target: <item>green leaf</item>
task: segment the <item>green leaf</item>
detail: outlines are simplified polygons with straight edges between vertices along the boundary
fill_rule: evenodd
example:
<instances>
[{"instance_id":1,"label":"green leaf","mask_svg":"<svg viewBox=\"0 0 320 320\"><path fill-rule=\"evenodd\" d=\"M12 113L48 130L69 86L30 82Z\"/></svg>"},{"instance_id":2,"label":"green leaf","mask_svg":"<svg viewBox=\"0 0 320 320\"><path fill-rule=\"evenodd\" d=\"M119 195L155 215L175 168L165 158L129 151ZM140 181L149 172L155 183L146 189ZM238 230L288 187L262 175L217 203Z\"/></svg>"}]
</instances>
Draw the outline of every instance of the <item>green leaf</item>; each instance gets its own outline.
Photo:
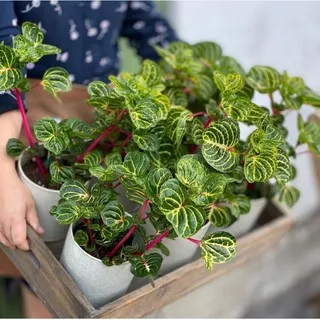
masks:
<instances>
[{"instance_id":1,"label":"green leaf","mask_svg":"<svg viewBox=\"0 0 320 320\"><path fill-rule=\"evenodd\" d=\"M282 202L286 203L289 208L293 207L300 197L300 191L296 188L292 186L285 186L280 190L279 199Z\"/></svg>"},{"instance_id":2,"label":"green leaf","mask_svg":"<svg viewBox=\"0 0 320 320\"><path fill-rule=\"evenodd\" d=\"M252 103L249 114L248 115L247 121L251 124L255 124L257 127L262 128L263 128L270 123L270 118L268 109L264 108L265 107L260 107Z\"/></svg>"},{"instance_id":3,"label":"green leaf","mask_svg":"<svg viewBox=\"0 0 320 320\"><path fill-rule=\"evenodd\" d=\"M24 22L22 25L22 35L27 39L33 43L34 43L35 46L37 46L43 42L44 35L36 24L29 22Z\"/></svg>"},{"instance_id":4,"label":"green leaf","mask_svg":"<svg viewBox=\"0 0 320 320\"><path fill-rule=\"evenodd\" d=\"M74 240L76 241L79 246L84 247L88 244L89 240L89 236L88 235L85 231L81 230L77 230L74 236Z\"/></svg>"},{"instance_id":5,"label":"green leaf","mask_svg":"<svg viewBox=\"0 0 320 320\"><path fill-rule=\"evenodd\" d=\"M225 94L233 94L239 91L243 88L244 84L244 81L242 77L239 73L234 73L226 75L218 71L214 71L214 80L216 85L221 92Z\"/></svg>"},{"instance_id":6,"label":"green leaf","mask_svg":"<svg viewBox=\"0 0 320 320\"><path fill-rule=\"evenodd\" d=\"M208 214L209 220L214 226L219 227L227 227L233 224L236 220L235 216L232 213L229 207L225 206L221 206L221 207L214 205L209 208Z\"/></svg>"},{"instance_id":7,"label":"green leaf","mask_svg":"<svg viewBox=\"0 0 320 320\"><path fill-rule=\"evenodd\" d=\"M193 235L203 226L204 222L204 213L201 208L199 208L192 204L185 203L186 197L185 191L183 185L179 183L178 179L171 179L163 183L160 190L161 211L164 213L167 219L172 225L175 231L178 236L183 238L187 238Z\"/></svg>"},{"instance_id":8,"label":"green leaf","mask_svg":"<svg viewBox=\"0 0 320 320\"><path fill-rule=\"evenodd\" d=\"M236 241L235 237L230 234L226 232L217 232L205 237L200 243L201 253L204 260L205 261L205 265L208 270L212 270L215 263L224 263L234 257L236 252Z\"/></svg>"},{"instance_id":9,"label":"green leaf","mask_svg":"<svg viewBox=\"0 0 320 320\"><path fill-rule=\"evenodd\" d=\"M235 148L239 141L240 137L240 132L239 125L236 121L229 119L225 119L212 123L204 132L203 137L202 154L205 159L210 166L219 171L225 173L229 172L238 164L239 160L239 155Z\"/></svg>"},{"instance_id":10,"label":"green leaf","mask_svg":"<svg viewBox=\"0 0 320 320\"><path fill-rule=\"evenodd\" d=\"M176 176L178 180L188 188L199 189L204 182L205 174L205 169L202 163L198 159L197 155L188 155L183 157L177 162L176 169Z\"/></svg>"},{"instance_id":11,"label":"green leaf","mask_svg":"<svg viewBox=\"0 0 320 320\"><path fill-rule=\"evenodd\" d=\"M12 138L8 140L6 147L6 151L9 156L13 157L20 156L26 147L25 146L19 139Z\"/></svg>"},{"instance_id":12,"label":"green leaf","mask_svg":"<svg viewBox=\"0 0 320 320\"><path fill-rule=\"evenodd\" d=\"M103 221L104 224L113 232L118 232L118 233L122 232L126 230L130 227L131 223L130 219L129 219L125 216L124 209L122 205L116 201L112 201L107 204L106 205L101 212L101 217Z\"/></svg>"},{"instance_id":13,"label":"green leaf","mask_svg":"<svg viewBox=\"0 0 320 320\"><path fill-rule=\"evenodd\" d=\"M202 138L204 130L202 121L199 119L195 117L192 121L191 124L191 135L192 139L195 144L200 145L203 143L203 139Z\"/></svg>"},{"instance_id":14,"label":"green leaf","mask_svg":"<svg viewBox=\"0 0 320 320\"><path fill-rule=\"evenodd\" d=\"M111 90L109 86L105 83L101 81L93 81L88 84L87 91L91 98L92 97L105 97L110 95L111 94Z\"/></svg>"},{"instance_id":15,"label":"green leaf","mask_svg":"<svg viewBox=\"0 0 320 320\"><path fill-rule=\"evenodd\" d=\"M238 73L242 75L243 77L245 74L245 72L241 65L237 62L237 60L232 57L228 56L222 56L219 61L218 64L218 70L225 74L234 73Z\"/></svg>"},{"instance_id":16,"label":"green leaf","mask_svg":"<svg viewBox=\"0 0 320 320\"><path fill-rule=\"evenodd\" d=\"M59 125L60 127L60 125L70 131L69 136L83 138L83 139L88 138L90 138L92 134L92 130L88 123L85 122L79 119L67 119L62 121Z\"/></svg>"},{"instance_id":17,"label":"green leaf","mask_svg":"<svg viewBox=\"0 0 320 320\"><path fill-rule=\"evenodd\" d=\"M147 59L145 60L144 60L142 64L142 68L140 73L143 78L148 85L151 86L157 85L157 84L161 82L160 69L156 62Z\"/></svg>"},{"instance_id":18,"label":"green leaf","mask_svg":"<svg viewBox=\"0 0 320 320\"><path fill-rule=\"evenodd\" d=\"M129 111L131 120L136 128L141 129L147 129L155 126L159 121L164 120L167 116L167 110L165 106L157 101L147 98L143 98L134 106L130 107Z\"/></svg>"},{"instance_id":19,"label":"green leaf","mask_svg":"<svg viewBox=\"0 0 320 320\"><path fill-rule=\"evenodd\" d=\"M51 177L54 182L59 183L64 182L68 180L73 178L74 172L73 168L74 167L61 165L58 161L55 161L51 163L49 168L50 174Z\"/></svg>"},{"instance_id":20,"label":"green leaf","mask_svg":"<svg viewBox=\"0 0 320 320\"><path fill-rule=\"evenodd\" d=\"M227 198L228 204L232 214L234 217L239 218L240 214L244 214L249 213L251 206L250 202L250 198L244 195L233 195L228 197Z\"/></svg>"},{"instance_id":21,"label":"green leaf","mask_svg":"<svg viewBox=\"0 0 320 320\"><path fill-rule=\"evenodd\" d=\"M262 153L257 154L253 149L249 151L245 158L244 173L246 178L249 183L258 182L265 182L269 180L275 173L276 169L276 157L277 153L275 148L266 148L260 152Z\"/></svg>"},{"instance_id":22,"label":"green leaf","mask_svg":"<svg viewBox=\"0 0 320 320\"><path fill-rule=\"evenodd\" d=\"M145 153L137 151L133 151L135 152L128 152L124 160L123 165L127 172L131 174L132 175L137 176L144 175L147 171L149 167L150 163L148 156Z\"/></svg>"},{"instance_id":23,"label":"green leaf","mask_svg":"<svg viewBox=\"0 0 320 320\"><path fill-rule=\"evenodd\" d=\"M149 194L153 197L159 197L160 189L164 182L165 182L170 179L172 179L172 175L170 171L166 168L160 168L156 169L152 169L148 174L147 181L147 189Z\"/></svg>"},{"instance_id":24,"label":"green leaf","mask_svg":"<svg viewBox=\"0 0 320 320\"><path fill-rule=\"evenodd\" d=\"M213 42L203 41L205 42L200 42L192 46L193 51L195 54L206 66L211 67L215 65L217 60L219 60L222 55L222 48L217 44Z\"/></svg>"},{"instance_id":25,"label":"green leaf","mask_svg":"<svg viewBox=\"0 0 320 320\"><path fill-rule=\"evenodd\" d=\"M256 66L252 68L248 71L247 77L247 81L249 84L251 86L256 90L261 93L271 93L275 91L279 88L280 82L280 74L273 68L265 66Z\"/></svg>"},{"instance_id":26,"label":"green leaf","mask_svg":"<svg viewBox=\"0 0 320 320\"><path fill-rule=\"evenodd\" d=\"M320 124L315 122L307 122L309 123L305 123L303 129L300 129L299 140L300 143L305 143L309 146L310 150L316 154L320 155Z\"/></svg>"},{"instance_id":27,"label":"green leaf","mask_svg":"<svg viewBox=\"0 0 320 320\"><path fill-rule=\"evenodd\" d=\"M285 153L282 149L278 149L277 151L276 162L276 168L275 177L279 185L284 186L290 179L292 175L292 166L291 166L289 158L286 152Z\"/></svg>"},{"instance_id":28,"label":"green leaf","mask_svg":"<svg viewBox=\"0 0 320 320\"><path fill-rule=\"evenodd\" d=\"M70 142L69 138L66 133L63 129L58 127L58 125L54 119L50 118L42 118L35 124L34 128L34 132L37 139L43 142L45 148L51 152L55 154L61 154L68 146Z\"/></svg>"},{"instance_id":29,"label":"green leaf","mask_svg":"<svg viewBox=\"0 0 320 320\"><path fill-rule=\"evenodd\" d=\"M169 138L174 144L179 145L180 145L184 136L186 132L186 124L189 119L191 120L190 117L192 113L188 110L181 107L173 107L169 112L168 114L167 121L166 133Z\"/></svg>"},{"instance_id":30,"label":"green leaf","mask_svg":"<svg viewBox=\"0 0 320 320\"><path fill-rule=\"evenodd\" d=\"M163 258L160 254L156 253L146 253L141 256L134 256L129 259L130 262L132 266L131 267L131 272L137 277L153 276L154 277L158 275L162 262Z\"/></svg>"},{"instance_id":31,"label":"green leaf","mask_svg":"<svg viewBox=\"0 0 320 320\"><path fill-rule=\"evenodd\" d=\"M94 150L89 153L85 155L84 159L84 163L89 166L92 167L99 166L101 163L103 159L103 155L102 151L98 150Z\"/></svg>"},{"instance_id":32,"label":"green leaf","mask_svg":"<svg viewBox=\"0 0 320 320\"><path fill-rule=\"evenodd\" d=\"M249 114L250 114L253 103L246 98L240 97L236 95L232 95L228 96L228 95L222 97L221 104L222 109L224 110L228 117L238 121L242 121L247 120Z\"/></svg>"},{"instance_id":33,"label":"green leaf","mask_svg":"<svg viewBox=\"0 0 320 320\"><path fill-rule=\"evenodd\" d=\"M56 219L59 224L70 224L78 220L81 216L81 208L73 201L65 201L67 202L63 202L57 206L57 208L55 216Z\"/></svg>"},{"instance_id":34,"label":"green leaf","mask_svg":"<svg viewBox=\"0 0 320 320\"><path fill-rule=\"evenodd\" d=\"M188 103L188 101L187 96L186 96L181 88L170 88L166 90L165 93L167 95L170 100L171 105L174 106L187 107Z\"/></svg>"},{"instance_id":35,"label":"green leaf","mask_svg":"<svg viewBox=\"0 0 320 320\"><path fill-rule=\"evenodd\" d=\"M57 95L58 92L66 92L71 90L71 82L69 78L68 72L64 69L60 67L53 67L48 69L47 69L42 78L41 84L44 90L45 90L55 97L55 98L59 100L58 96Z\"/></svg>"},{"instance_id":36,"label":"green leaf","mask_svg":"<svg viewBox=\"0 0 320 320\"><path fill-rule=\"evenodd\" d=\"M14 66L14 65L17 59L15 53L12 48L9 47L2 44L0 44L0 91L5 91L10 90L18 86L21 81L23 80L23 76L21 70L15 67Z\"/></svg>"},{"instance_id":37,"label":"green leaf","mask_svg":"<svg viewBox=\"0 0 320 320\"><path fill-rule=\"evenodd\" d=\"M75 180L68 180L61 186L60 191L60 197L66 200L79 201L85 202L89 200L90 196L90 195L87 189L84 185L84 184L79 181Z\"/></svg>"},{"instance_id":38,"label":"green leaf","mask_svg":"<svg viewBox=\"0 0 320 320\"><path fill-rule=\"evenodd\" d=\"M135 129L133 133L133 139L136 144L137 142L138 147L143 150L150 151L156 151L159 149L160 145L160 141L156 135L142 129Z\"/></svg>"},{"instance_id":39,"label":"green leaf","mask_svg":"<svg viewBox=\"0 0 320 320\"><path fill-rule=\"evenodd\" d=\"M224 192L227 182L226 178L222 175L217 173L213 173L209 175L208 175L202 185L202 188L198 191L191 195L191 199L196 205L203 206L209 205L218 200L219 198Z\"/></svg>"},{"instance_id":40,"label":"green leaf","mask_svg":"<svg viewBox=\"0 0 320 320\"><path fill-rule=\"evenodd\" d=\"M320 95L317 94L310 89L311 88L306 87L306 88L303 94L302 93L302 98L303 104L305 104L313 106L319 108L320 106Z\"/></svg>"},{"instance_id":41,"label":"green leaf","mask_svg":"<svg viewBox=\"0 0 320 320\"><path fill-rule=\"evenodd\" d=\"M216 91L216 89L212 80L209 76L201 74L197 75L193 77L194 86L195 86L193 90L196 97L200 100L205 100L205 101L209 99L213 96Z\"/></svg>"}]
</instances>

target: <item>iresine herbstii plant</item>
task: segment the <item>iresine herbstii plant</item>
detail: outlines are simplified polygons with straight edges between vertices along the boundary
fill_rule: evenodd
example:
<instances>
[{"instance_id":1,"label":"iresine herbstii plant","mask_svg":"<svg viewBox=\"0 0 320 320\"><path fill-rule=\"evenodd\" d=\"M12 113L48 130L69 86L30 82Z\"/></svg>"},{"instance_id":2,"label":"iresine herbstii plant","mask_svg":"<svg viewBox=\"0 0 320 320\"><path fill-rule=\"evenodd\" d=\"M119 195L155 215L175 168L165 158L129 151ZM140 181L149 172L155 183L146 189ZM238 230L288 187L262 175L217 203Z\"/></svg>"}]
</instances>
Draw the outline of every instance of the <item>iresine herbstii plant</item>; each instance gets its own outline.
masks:
<instances>
[{"instance_id":1,"label":"iresine herbstii plant","mask_svg":"<svg viewBox=\"0 0 320 320\"><path fill-rule=\"evenodd\" d=\"M304 123L300 114L298 120L300 135L296 146L291 146L286 139L288 133L283 124L285 113L291 110L299 110L304 103L319 107L320 98L307 87L301 78L281 74L271 67L255 66L247 74L235 59L223 55L220 47L216 43L203 42L198 44L173 43L165 49L155 48L163 59L158 63L145 60L139 74L122 73L118 77L110 76L110 84L94 81L88 87L90 98L87 102L95 108L96 118L93 127L98 137L87 151L83 165L97 181L98 185L112 186L117 180L125 188L129 199L141 205L140 211L129 215L115 199L103 203L81 182L66 181L61 190L61 202L53 211L60 223L70 223L83 218L100 222L89 225L84 223L76 233L77 242L88 250L100 250L103 254L105 263L109 265L129 260L133 267L132 272L138 276L157 275L163 257L149 249L157 248L168 254L161 242L165 237L185 239L199 245L207 268L211 269L215 263L225 262L235 254L235 237L222 230L199 240L192 238L208 221L216 227L225 228L236 222L240 215L250 212L250 198L266 197L271 198L276 195L290 207L298 200L299 190L287 184L296 176L290 159L296 156L295 148L302 144L307 144L312 152L319 153L320 127L314 123ZM255 91L270 95L271 107L258 106L252 101ZM240 122L252 127L253 131L245 142L240 139ZM145 221L150 221L156 231L155 235L145 233ZM92 247L96 239L103 239L105 244L103 249ZM89 214L87 210L89 203L97 201L102 209L91 209ZM275 102L273 96L276 91L283 98L279 103Z\"/></svg>"}]
</instances>

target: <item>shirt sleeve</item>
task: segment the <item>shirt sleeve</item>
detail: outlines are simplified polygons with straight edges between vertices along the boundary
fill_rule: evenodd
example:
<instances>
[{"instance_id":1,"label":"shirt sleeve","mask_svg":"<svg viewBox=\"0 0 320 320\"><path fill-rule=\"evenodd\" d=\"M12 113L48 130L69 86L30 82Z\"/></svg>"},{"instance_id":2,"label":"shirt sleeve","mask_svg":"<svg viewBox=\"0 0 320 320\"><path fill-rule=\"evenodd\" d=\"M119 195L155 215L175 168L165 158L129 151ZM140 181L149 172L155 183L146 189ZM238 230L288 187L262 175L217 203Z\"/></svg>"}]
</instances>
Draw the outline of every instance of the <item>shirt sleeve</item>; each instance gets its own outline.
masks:
<instances>
[{"instance_id":1,"label":"shirt sleeve","mask_svg":"<svg viewBox=\"0 0 320 320\"><path fill-rule=\"evenodd\" d=\"M0 43L10 46L12 46L12 40L14 36L20 34L20 30L14 8L14 1L0 1ZM13 110L18 108L16 99L12 93L7 91L0 91L0 114ZM25 99L24 94L22 97L24 102ZM23 70L23 71L26 76L26 70Z\"/></svg>"},{"instance_id":2,"label":"shirt sleeve","mask_svg":"<svg viewBox=\"0 0 320 320\"><path fill-rule=\"evenodd\" d=\"M179 40L177 36L167 20L163 18L152 1L128 1L128 7L122 29L120 35L128 39L131 45L136 48L138 53L141 57L153 60L157 60L160 58L152 47L153 45L166 46L168 43Z\"/></svg>"}]
</instances>

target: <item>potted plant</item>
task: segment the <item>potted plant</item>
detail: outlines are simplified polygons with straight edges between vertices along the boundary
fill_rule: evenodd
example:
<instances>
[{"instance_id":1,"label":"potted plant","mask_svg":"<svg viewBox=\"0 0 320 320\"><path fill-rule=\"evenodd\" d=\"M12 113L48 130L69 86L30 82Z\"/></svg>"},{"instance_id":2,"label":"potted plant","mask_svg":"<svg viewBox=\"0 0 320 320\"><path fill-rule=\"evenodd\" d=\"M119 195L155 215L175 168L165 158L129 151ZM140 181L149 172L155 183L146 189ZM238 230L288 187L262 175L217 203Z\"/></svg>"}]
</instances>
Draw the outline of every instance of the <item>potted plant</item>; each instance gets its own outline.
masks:
<instances>
[{"instance_id":1,"label":"potted plant","mask_svg":"<svg viewBox=\"0 0 320 320\"><path fill-rule=\"evenodd\" d=\"M0 84L0 90L12 95L15 97L22 118L24 131L28 141L28 146L24 146L22 142L16 139L9 139L7 147L7 153L14 157L21 155L18 164L18 171L22 180L30 190L35 201L36 209L39 215L40 222L45 229L44 240L49 241L61 240L66 234L66 228L57 224L56 222L48 213L51 207L58 201L59 195L57 188L62 179L63 175L71 175L67 169L59 172L58 164L61 160L61 152L67 148L64 138L69 139L68 134L62 132L62 127L55 123L53 119L44 119L38 122L35 132L36 137L40 139L40 145L34 138L29 124L27 120L26 114L23 103L24 93L32 89L29 85L27 78L24 77L23 70L28 63L35 63L45 55L56 54L60 52L58 48L43 43L43 34L35 24L25 22L22 26L22 34L14 37L12 48L3 44L0 45L0 49L1 53L0 58L1 67ZM50 68L45 73L40 83L43 88L57 98L57 92L68 91L72 88L68 77L68 73L63 68ZM64 123L63 127L68 128L70 134L75 124L79 125L80 121L76 120L73 124L69 121ZM55 155L60 159L55 162L51 162ZM50 136L51 134L60 132L58 137ZM50 163L57 163L56 167ZM47 172L50 166L50 174Z\"/></svg>"}]
</instances>

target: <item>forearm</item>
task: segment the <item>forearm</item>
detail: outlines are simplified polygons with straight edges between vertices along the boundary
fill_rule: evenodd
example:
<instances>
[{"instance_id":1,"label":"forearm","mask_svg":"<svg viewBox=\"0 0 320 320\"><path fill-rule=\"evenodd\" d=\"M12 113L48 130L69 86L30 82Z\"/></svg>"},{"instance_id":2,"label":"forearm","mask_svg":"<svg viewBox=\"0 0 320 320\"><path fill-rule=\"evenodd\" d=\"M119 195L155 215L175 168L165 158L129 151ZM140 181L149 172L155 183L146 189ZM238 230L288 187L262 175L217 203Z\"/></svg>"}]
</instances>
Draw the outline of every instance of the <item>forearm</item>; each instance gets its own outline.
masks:
<instances>
[{"instance_id":1,"label":"forearm","mask_svg":"<svg viewBox=\"0 0 320 320\"><path fill-rule=\"evenodd\" d=\"M7 155L6 150L6 144L10 138L19 138L20 133L22 124L21 116L18 110L13 110L0 115L0 166L3 168L10 169L15 167L15 160Z\"/></svg>"}]
</instances>

